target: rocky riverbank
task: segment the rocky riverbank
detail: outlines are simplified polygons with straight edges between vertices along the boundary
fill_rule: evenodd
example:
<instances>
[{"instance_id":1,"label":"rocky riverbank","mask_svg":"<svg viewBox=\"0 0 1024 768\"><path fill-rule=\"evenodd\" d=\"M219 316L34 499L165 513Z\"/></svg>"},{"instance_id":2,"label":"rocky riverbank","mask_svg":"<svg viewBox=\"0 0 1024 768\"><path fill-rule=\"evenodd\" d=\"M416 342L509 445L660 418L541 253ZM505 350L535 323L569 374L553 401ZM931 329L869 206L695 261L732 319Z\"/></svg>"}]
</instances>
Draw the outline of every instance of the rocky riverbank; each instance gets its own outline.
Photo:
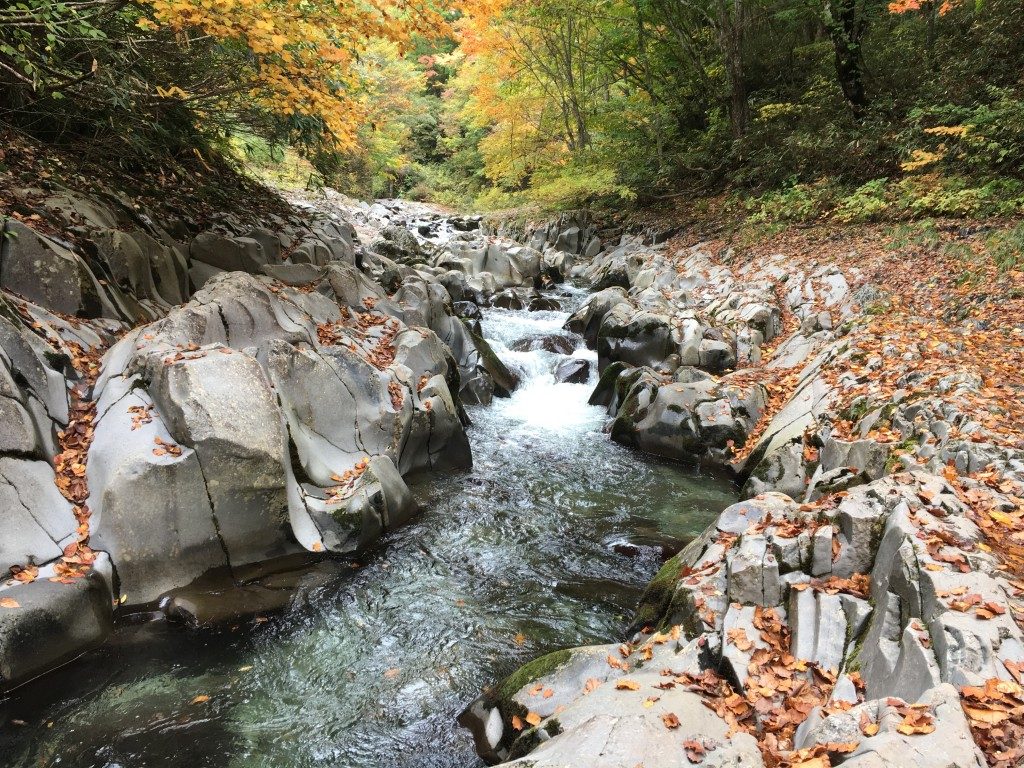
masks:
<instances>
[{"instance_id":1,"label":"rocky riverbank","mask_svg":"<svg viewBox=\"0 0 1024 768\"><path fill-rule=\"evenodd\" d=\"M16 190L3 226L0 316L4 393L2 536L0 562L9 575L0 586L0 688L15 687L104 641L117 614L154 610L194 624L282 606L305 566L327 553L353 553L417 512L404 478L424 470L445 471L471 465L462 403L485 403L516 388L517 377L473 330L473 308L503 291L530 302L535 286L561 279L574 254L547 248L544 252L483 233L480 221L379 205L358 212L365 243L333 205L299 207L292 216L254 221L227 214L204 226L187 219L163 219L106 195L51 188ZM421 217L446 230L442 244L419 234Z\"/></svg>"},{"instance_id":2,"label":"rocky riverbank","mask_svg":"<svg viewBox=\"0 0 1024 768\"><path fill-rule=\"evenodd\" d=\"M465 408L515 392L521 377L481 337L480 306L551 311L559 301L536 290L570 279L594 292L564 325L595 351L599 377L590 402L607 410L610 439L640 451L730 475L744 497L662 568L642 599L626 643L559 651L536 660L484 693L462 716L485 760L526 766L749 765L1015 765L1024 731L1022 588L1021 390L1014 374L1021 327L1017 295L978 316L982 298L930 274L915 282L894 264L852 251L829 259L798 250L743 256L715 242L690 245L598 229L584 213L533 226L387 201L369 205L330 196L295 202L294 213L255 220L226 215L202 222L143 211L112 196L51 188L14 193L0 255L0 336L6 397L0 461L4 492L0 562L12 575L0 585L0 687L13 688L103 642L118 614L153 611L196 625L281 607L328 553L350 555L417 513L406 479L423 471L447 472L471 465ZM573 352L565 336L547 334L514 340L513 351ZM592 358L567 355L556 368L557 380L587 382Z\"/></svg>"},{"instance_id":3,"label":"rocky riverbank","mask_svg":"<svg viewBox=\"0 0 1024 768\"><path fill-rule=\"evenodd\" d=\"M730 472L745 496L657 574L638 610L633 635L626 643L562 651L537 660L483 694L462 716L489 762L526 766L620 767L689 765L849 766L1012 766L1022 759L1024 635L1021 630L1022 457L1019 430L1005 423L1019 415L1020 392L1003 352L1024 331L1011 303L1000 323L979 322L972 312L944 312L943 301L987 305L920 268L885 263L853 251L834 261L803 253L777 253L746 260L719 244L648 246L627 237L572 273L598 291L566 324L596 349L602 377L590 401L607 407L612 439L661 456Z\"/></svg>"}]
</instances>

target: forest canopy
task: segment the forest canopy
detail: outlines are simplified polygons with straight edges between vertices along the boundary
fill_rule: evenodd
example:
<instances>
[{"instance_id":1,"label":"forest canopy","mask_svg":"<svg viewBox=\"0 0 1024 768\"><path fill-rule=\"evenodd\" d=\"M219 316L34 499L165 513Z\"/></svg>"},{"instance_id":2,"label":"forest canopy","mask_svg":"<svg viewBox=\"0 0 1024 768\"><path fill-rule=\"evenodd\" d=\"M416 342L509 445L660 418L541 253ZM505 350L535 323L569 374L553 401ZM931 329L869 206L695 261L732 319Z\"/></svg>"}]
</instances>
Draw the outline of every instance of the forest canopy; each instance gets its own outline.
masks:
<instances>
[{"instance_id":1,"label":"forest canopy","mask_svg":"<svg viewBox=\"0 0 1024 768\"><path fill-rule=\"evenodd\" d=\"M133 3L122 0L23 1L0 11L0 123L31 136L115 157L123 164L189 154L299 152L318 181L357 195L399 195L490 208L537 203L555 208L600 203L618 206L680 196L695 198L725 193L755 216L796 219L825 215L851 221L894 215L999 215L1019 211L1024 200L1024 100L1019 62L1024 59L1024 5L1006 0L980 0L976 3L860 0L394 0L149 0Z\"/></svg>"}]
</instances>

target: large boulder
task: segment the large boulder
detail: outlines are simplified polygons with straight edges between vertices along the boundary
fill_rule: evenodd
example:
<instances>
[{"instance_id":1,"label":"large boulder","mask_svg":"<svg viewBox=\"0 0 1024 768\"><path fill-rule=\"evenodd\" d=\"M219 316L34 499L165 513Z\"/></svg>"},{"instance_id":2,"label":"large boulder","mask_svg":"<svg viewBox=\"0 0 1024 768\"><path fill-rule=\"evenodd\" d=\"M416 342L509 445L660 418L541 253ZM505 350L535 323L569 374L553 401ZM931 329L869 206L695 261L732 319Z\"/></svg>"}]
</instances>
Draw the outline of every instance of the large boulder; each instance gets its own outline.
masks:
<instances>
[{"instance_id":1,"label":"large boulder","mask_svg":"<svg viewBox=\"0 0 1024 768\"><path fill-rule=\"evenodd\" d=\"M727 378L719 381L696 369L679 368L672 382L657 379L652 375L638 379L627 389L623 398L616 403L617 408L611 430L612 440L636 447L646 452L690 463L710 464L725 467L731 466L733 452L741 447L760 419L767 402L766 392L761 385L731 384Z\"/></svg>"},{"instance_id":2,"label":"large boulder","mask_svg":"<svg viewBox=\"0 0 1024 768\"><path fill-rule=\"evenodd\" d=\"M189 583L208 570L229 564L224 544L219 532L199 455L193 447L178 445L137 376L109 383L99 404L88 468L93 546L109 553L117 567L119 591L131 605L156 601L166 590Z\"/></svg>"},{"instance_id":3,"label":"large boulder","mask_svg":"<svg viewBox=\"0 0 1024 768\"><path fill-rule=\"evenodd\" d=\"M232 271L217 276L189 303L124 338L108 352L97 388L100 400L89 469L96 542L114 555L122 590L130 602L149 602L210 570L278 559L305 550L347 551L367 544L387 528L404 522L417 509L401 476L424 469L442 470L470 466L471 457L460 408L452 398L461 380L452 352L429 328L407 326L400 318L432 324L448 332L454 342L472 346L460 321L448 316L439 285L408 289L401 304L389 302L381 289L348 264L334 263L315 269L297 266L280 274L284 282Z\"/></svg>"},{"instance_id":4,"label":"large boulder","mask_svg":"<svg viewBox=\"0 0 1024 768\"><path fill-rule=\"evenodd\" d=\"M617 302L604 317L599 328L597 339L598 367L602 371L612 362L619 361L636 366L660 367L675 350L671 328L666 317L636 310L629 304Z\"/></svg>"},{"instance_id":5,"label":"large boulder","mask_svg":"<svg viewBox=\"0 0 1024 768\"><path fill-rule=\"evenodd\" d=\"M101 316L102 309L95 280L80 257L70 249L49 239L45 239L29 227L14 219L4 221L0 244L0 287L45 308L68 315Z\"/></svg>"},{"instance_id":6,"label":"large boulder","mask_svg":"<svg viewBox=\"0 0 1024 768\"><path fill-rule=\"evenodd\" d=\"M103 642L110 634L113 622L112 575L109 558L101 552L86 574L72 580L59 577L51 564L40 569L37 579L29 583L11 581L0 583L0 693L8 690L73 659Z\"/></svg>"}]
</instances>

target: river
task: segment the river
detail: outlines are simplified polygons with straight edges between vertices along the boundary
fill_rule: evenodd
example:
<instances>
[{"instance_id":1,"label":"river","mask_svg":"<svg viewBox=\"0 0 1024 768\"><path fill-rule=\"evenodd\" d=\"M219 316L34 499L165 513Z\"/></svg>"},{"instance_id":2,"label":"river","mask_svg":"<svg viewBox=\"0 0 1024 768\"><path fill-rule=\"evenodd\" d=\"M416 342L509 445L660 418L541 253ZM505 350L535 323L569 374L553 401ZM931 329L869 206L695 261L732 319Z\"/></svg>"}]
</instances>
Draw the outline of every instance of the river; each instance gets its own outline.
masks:
<instances>
[{"instance_id":1,"label":"river","mask_svg":"<svg viewBox=\"0 0 1024 768\"><path fill-rule=\"evenodd\" d=\"M642 589L660 565L659 543L671 549L698 533L736 495L728 483L650 459L611 442L603 432L604 410L586 404L593 384L557 384L551 372L559 356L545 351L511 352L514 341L536 334L556 333L583 294L566 287L553 294L564 304L561 312L484 310L483 330L499 354L523 372L523 384L512 397L470 409L473 470L417 480L412 486L425 512L353 562L338 562L325 582L299 594L285 613L219 631L194 631L161 621L122 624L104 647L17 691L0 706L0 762L5 766L91 768L305 768L473 768L480 765L469 736L454 720L481 689L528 660L556 648L619 640ZM597 361L574 336L575 355Z\"/></svg>"}]
</instances>

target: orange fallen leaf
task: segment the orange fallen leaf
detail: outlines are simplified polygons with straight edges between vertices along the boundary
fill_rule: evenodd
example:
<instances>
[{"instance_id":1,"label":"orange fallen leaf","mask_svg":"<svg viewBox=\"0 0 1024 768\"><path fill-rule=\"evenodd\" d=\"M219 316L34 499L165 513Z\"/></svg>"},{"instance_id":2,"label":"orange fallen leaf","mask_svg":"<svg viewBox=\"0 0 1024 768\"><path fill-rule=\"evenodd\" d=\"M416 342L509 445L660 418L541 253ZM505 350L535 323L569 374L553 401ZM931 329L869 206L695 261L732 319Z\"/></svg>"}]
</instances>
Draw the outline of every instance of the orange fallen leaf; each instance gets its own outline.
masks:
<instances>
[{"instance_id":1,"label":"orange fallen leaf","mask_svg":"<svg viewBox=\"0 0 1024 768\"><path fill-rule=\"evenodd\" d=\"M686 752L686 755L689 761L694 764L699 764L703 762L704 756L706 751L703 743L695 739L688 739L683 741L683 746Z\"/></svg>"},{"instance_id":2,"label":"orange fallen leaf","mask_svg":"<svg viewBox=\"0 0 1024 768\"><path fill-rule=\"evenodd\" d=\"M201 694L196 696L192 699L190 703L194 705L204 703L210 700L210 696L205 694Z\"/></svg>"},{"instance_id":3,"label":"orange fallen leaf","mask_svg":"<svg viewBox=\"0 0 1024 768\"><path fill-rule=\"evenodd\" d=\"M533 726L537 726L541 723L542 719L538 713L534 712L529 712L525 718L526 722Z\"/></svg>"},{"instance_id":4,"label":"orange fallen leaf","mask_svg":"<svg viewBox=\"0 0 1024 768\"><path fill-rule=\"evenodd\" d=\"M639 690L640 686L638 682L628 679L621 679L616 682L615 687L618 690L630 690L634 691Z\"/></svg>"},{"instance_id":5,"label":"orange fallen leaf","mask_svg":"<svg viewBox=\"0 0 1024 768\"><path fill-rule=\"evenodd\" d=\"M662 720L666 728L671 729L676 729L681 725L680 721L674 713L669 712L662 715Z\"/></svg>"},{"instance_id":6,"label":"orange fallen leaf","mask_svg":"<svg viewBox=\"0 0 1024 768\"><path fill-rule=\"evenodd\" d=\"M969 719L973 721L995 725L1009 718L1010 714L1007 712L972 706L963 703L963 708Z\"/></svg>"},{"instance_id":7,"label":"orange fallen leaf","mask_svg":"<svg viewBox=\"0 0 1024 768\"><path fill-rule=\"evenodd\" d=\"M924 734L928 734L934 732L935 728L932 717L928 713L912 709L905 715L903 720L897 727L897 731L905 735Z\"/></svg>"},{"instance_id":8,"label":"orange fallen leaf","mask_svg":"<svg viewBox=\"0 0 1024 768\"><path fill-rule=\"evenodd\" d=\"M879 731L879 725L871 720L866 712L862 712L859 723L860 730L865 736L870 737L876 735Z\"/></svg>"},{"instance_id":9,"label":"orange fallen leaf","mask_svg":"<svg viewBox=\"0 0 1024 768\"><path fill-rule=\"evenodd\" d=\"M13 609L20 608L20 604L12 598L6 597L0 599L0 607L5 608Z\"/></svg>"}]
</instances>

